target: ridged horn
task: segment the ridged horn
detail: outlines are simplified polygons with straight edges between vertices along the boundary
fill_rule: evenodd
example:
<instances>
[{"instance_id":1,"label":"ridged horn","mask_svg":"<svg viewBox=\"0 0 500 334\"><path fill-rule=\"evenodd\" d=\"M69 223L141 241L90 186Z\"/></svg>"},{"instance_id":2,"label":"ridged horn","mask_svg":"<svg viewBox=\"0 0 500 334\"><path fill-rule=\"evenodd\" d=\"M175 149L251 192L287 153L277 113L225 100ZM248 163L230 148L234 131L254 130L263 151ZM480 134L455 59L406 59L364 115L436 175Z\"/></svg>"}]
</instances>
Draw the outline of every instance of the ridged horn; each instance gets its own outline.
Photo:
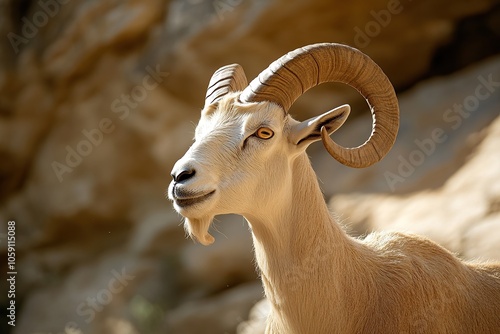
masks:
<instances>
[{"instance_id":1,"label":"ridged horn","mask_svg":"<svg viewBox=\"0 0 500 334\"><path fill-rule=\"evenodd\" d=\"M367 167L381 160L388 152L394 143L397 135L399 124L399 109L397 99L392 85L378 65L366 55L354 48L344 45L332 43L322 43L308 46L294 50L275 61L265 70L259 74L241 94L239 99L243 102L255 102L270 101L279 105L287 112L295 100L309 89L325 82L338 82L347 84L358 90L368 103L373 117L373 123L371 135L366 142L356 148L346 148L339 145L332 140L325 129L321 131L323 144L332 157L345 165L358 168Z\"/></svg>"},{"instance_id":2,"label":"ridged horn","mask_svg":"<svg viewBox=\"0 0 500 334\"><path fill-rule=\"evenodd\" d=\"M220 100L222 97L230 92L240 91L247 87L248 83L243 68L238 64L231 64L219 68L212 76L209 83L205 99L205 107Z\"/></svg>"}]
</instances>

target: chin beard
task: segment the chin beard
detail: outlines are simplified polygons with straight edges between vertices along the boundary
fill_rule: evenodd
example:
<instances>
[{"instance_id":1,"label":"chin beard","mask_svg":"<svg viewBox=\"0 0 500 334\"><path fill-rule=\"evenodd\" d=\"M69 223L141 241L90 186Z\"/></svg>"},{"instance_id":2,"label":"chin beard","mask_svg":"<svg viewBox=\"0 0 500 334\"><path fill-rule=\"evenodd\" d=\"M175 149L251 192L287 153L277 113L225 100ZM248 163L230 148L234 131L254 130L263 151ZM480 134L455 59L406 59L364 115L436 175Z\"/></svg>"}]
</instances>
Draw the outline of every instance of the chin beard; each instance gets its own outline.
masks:
<instances>
[{"instance_id":1,"label":"chin beard","mask_svg":"<svg viewBox=\"0 0 500 334\"><path fill-rule=\"evenodd\" d=\"M206 246L212 244L215 240L213 236L208 233L208 230L211 224L213 217L207 217L203 218L186 218L184 225L185 229L190 237L195 240Z\"/></svg>"}]
</instances>

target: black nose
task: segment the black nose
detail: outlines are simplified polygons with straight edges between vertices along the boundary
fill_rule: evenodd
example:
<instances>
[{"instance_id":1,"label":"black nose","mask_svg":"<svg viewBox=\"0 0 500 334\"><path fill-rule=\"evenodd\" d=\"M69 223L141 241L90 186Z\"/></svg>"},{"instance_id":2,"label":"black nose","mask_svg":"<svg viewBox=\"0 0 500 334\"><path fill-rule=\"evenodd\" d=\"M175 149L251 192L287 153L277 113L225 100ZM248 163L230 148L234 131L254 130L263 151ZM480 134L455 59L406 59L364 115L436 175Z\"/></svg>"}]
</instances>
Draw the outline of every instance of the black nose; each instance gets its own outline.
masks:
<instances>
[{"instance_id":1,"label":"black nose","mask_svg":"<svg viewBox=\"0 0 500 334\"><path fill-rule=\"evenodd\" d=\"M173 180L178 183L185 181L189 179L195 175L196 171L193 169L184 169L177 172L172 173Z\"/></svg>"}]
</instances>

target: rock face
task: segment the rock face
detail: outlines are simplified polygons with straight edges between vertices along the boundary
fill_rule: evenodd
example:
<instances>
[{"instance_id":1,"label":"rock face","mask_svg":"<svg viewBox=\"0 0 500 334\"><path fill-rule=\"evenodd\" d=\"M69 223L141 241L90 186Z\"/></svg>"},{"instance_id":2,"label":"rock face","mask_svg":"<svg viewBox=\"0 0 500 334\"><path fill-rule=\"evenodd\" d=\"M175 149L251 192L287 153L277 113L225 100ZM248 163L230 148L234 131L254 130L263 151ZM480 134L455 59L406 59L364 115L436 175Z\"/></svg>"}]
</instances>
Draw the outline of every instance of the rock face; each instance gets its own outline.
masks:
<instances>
[{"instance_id":1,"label":"rock face","mask_svg":"<svg viewBox=\"0 0 500 334\"><path fill-rule=\"evenodd\" d=\"M250 236L241 217L224 217L218 224L217 244L207 249L184 239L181 220L164 198L172 165L189 146L209 78L217 67L238 61L245 69L250 80L273 60L292 49L315 42L334 41L358 47L380 64L399 90L414 84L432 69L435 51L452 39L461 19L481 14L495 39L497 6L494 0L422 2L375 1L364 3L319 0L311 1L202 1L74 0L20 1L6 0L1 3L0 32L4 37L0 44L0 221L16 220L17 279L16 283L17 321L12 333L148 333L202 329L202 333L235 333L237 323L246 318L249 307L263 295L254 285L243 285L256 280ZM318 146L311 150L319 176L325 182L327 194L356 191L390 192L387 201L402 201L399 195L432 187L432 196L440 197L454 190L440 191L449 173L457 172L483 136L481 131L498 111L498 93L494 92L462 124L444 145L449 155L436 154L403 182L397 183L393 194L381 174L392 169L399 155L414 150L414 139L426 139L443 120L420 112L434 107L443 112L464 100L491 72L498 79L498 60L493 60L460 76L417 85L416 91L426 95L403 99L400 107L404 111L402 133L411 133L407 152L403 144L377 168L359 173L342 169L325 158ZM363 114L362 103L354 91L344 87L327 85L308 92L295 105L292 112L302 119L341 103L351 103L359 116ZM479 225L469 226L459 249L467 257L491 256L491 249L473 246L484 236L485 243L498 240L484 232L495 226L498 203L485 200L480 206L494 211ZM376 226L377 216L353 219L360 233ZM357 217L348 197L337 201L346 216ZM367 133L365 118L348 120L360 132ZM493 186L493 174L484 175L483 185ZM339 132L347 140L360 140L358 135ZM486 209L467 213L471 219L484 214ZM478 132L463 149L463 139ZM0 304L5 307L9 300L2 294ZM212 317L209 329L202 327ZM442 175L442 183L433 176Z\"/></svg>"}]
</instances>

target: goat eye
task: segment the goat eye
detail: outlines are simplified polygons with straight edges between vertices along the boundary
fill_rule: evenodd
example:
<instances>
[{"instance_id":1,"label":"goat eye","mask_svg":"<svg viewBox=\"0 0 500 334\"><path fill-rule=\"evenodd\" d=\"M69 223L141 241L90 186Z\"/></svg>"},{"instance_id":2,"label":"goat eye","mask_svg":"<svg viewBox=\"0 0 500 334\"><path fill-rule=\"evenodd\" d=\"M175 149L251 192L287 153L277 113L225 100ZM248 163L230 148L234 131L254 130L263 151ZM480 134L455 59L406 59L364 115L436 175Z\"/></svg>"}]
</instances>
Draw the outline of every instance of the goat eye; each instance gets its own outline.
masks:
<instances>
[{"instance_id":1,"label":"goat eye","mask_svg":"<svg viewBox=\"0 0 500 334\"><path fill-rule=\"evenodd\" d=\"M270 129L266 127L261 127L263 128L259 128L255 133L256 136L261 139L269 139L273 137L274 136L274 132Z\"/></svg>"}]
</instances>

